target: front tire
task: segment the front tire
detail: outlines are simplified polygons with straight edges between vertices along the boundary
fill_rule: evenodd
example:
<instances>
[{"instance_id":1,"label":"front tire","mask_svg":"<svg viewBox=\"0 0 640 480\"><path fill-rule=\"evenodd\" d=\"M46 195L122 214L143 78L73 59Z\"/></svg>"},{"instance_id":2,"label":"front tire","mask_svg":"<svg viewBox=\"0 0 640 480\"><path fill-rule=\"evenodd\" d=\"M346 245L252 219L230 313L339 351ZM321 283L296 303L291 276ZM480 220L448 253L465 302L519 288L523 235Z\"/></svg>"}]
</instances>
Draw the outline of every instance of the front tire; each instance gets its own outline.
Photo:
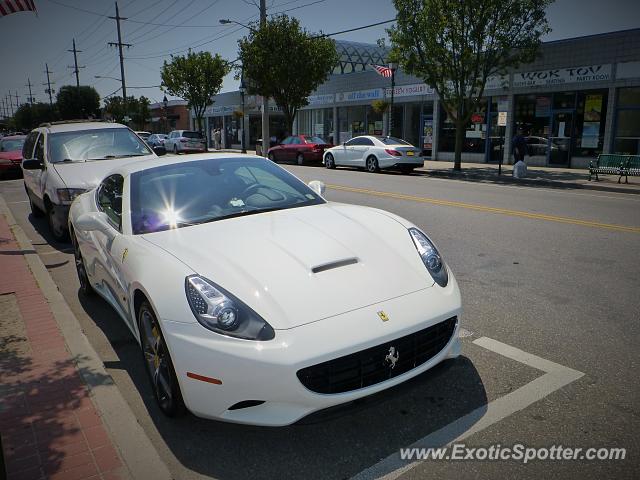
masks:
<instances>
[{"instance_id":1,"label":"front tire","mask_svg":"<svg viewBox=\"0 0 640 480\"><path fill-rule=\"evenodd\" d=\"M175 371L158 321L148 301L144 300L138 311L138 319L142 350L147 371L149 375L157 402L163 413L169 417L177 417L183 415L186 410Z\"/></svg>"},{"instance_id":2,"label":"front tire","mask_svg":"<svg viewBox=\"0 0 640 480\"><path fill-rule=\"evenodd\" d=\"M74 252L74 257L77 274L80 285L80 291L83 295L88 296L92 296L95 292L91 284L86 271L86 267L82 256L80 251L78 242L74 233L69 236L71 236Z\"/></svg>"},{"instance_id":3,"label":"front tire","mask_svg":"<svg viewBox=\"0 0 640 480\"><path fill-rule=\"evenodd\" d=\"M367 158L366 163L366 170L371 173L376 173L379 171L379 167L378 162L376 157L372 155Z\"/></svg>"},{"instance_id":4,"label":"front tire","mask_svg":"<svg viewBox=\"0 0 640 480\"><path fill-rule=\"evenodd\" d=\"M178 150L177 145L174 144L173 149L173 151L174 155L178 155L179 154Z\"/></svg>"},{"instance_id":5,"label":"front tire","mask_svg":"<svg viewBox=\"0 0 640 480\"><path fill-rule=\"evenodd\" d=\"M69 241L69 234L63 225L59 225L56 223L55 212L55 206L49 201L45 202L46 209L46 213L49 230L51 234L55 241L63 243Z\"/></svg>"},{"instance_id":6,"label":"front tire","mask_svg":"<svg viewBox=\"0 0 640 480\"><path fill-rule=\"evenodd\" d=\"M275 155L271 152L269 153L268 154L268 159L271 161L275 163L276 161Z\"/></svg>"},{"instance_id":7,"label":"front tire","mask_svg":"<svg viewBox=\"0 0 640 480\"><path fill-rule=\"evenodd\" d=\"M331 153L327 153L325 157L325 161L324 161L326 169L335 169L336 167L334 158L332 154Z\"/></svg>"}]
</instances>

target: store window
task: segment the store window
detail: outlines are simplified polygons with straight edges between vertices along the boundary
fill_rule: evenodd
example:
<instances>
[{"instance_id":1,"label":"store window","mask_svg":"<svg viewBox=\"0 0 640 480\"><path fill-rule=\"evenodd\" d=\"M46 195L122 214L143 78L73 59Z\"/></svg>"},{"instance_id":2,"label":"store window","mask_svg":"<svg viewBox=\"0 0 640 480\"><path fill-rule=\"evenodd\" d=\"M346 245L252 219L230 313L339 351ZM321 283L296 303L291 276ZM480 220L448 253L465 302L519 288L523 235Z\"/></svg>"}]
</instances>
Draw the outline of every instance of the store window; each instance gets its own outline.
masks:
<instances>
[{"instance_id":1,"label":"store window","mask_svg":"<svg viewBox=\"0 0 640 480\"><path fill-rule=\"evenodd\" d=\"M317 136L330 143L333 143L333 108L312 109L312 115L311 135Z\"/></svg>"},{"instance_id":2,"label":"store window","mask_svg":"<svg viewBox=\"0 0 640 480\"><path fill-rule=\"evenodd\" d=\"M640 87L632 87L618 89L618 106L616 114L615 125L614 153L636 155L640 154Z\"/></svg>"},{"instance_id":3,"label":"store window","mask_svg":"<svg viewBox=\"0 0 640 480\"><path fill-rule=\"evenodd\" d=\"M312 128L312 110L301 110L297 112L298 129L298 133L304 135L313 135Z\"/></svg>"},{"instance_id":4,"label":"store window","mask_svg":"<svg viewBox=\"0 0 640 480\"><path fill-rule=\"evenodd\" d=\"M482 99L469 121L465 127L465 135L462 152L467 153L485 153L485 145L487 129L487 117L486 113L487 103L486 99ZM439 150L443 152L455 152L456 125L446 112L442 108L441 117L440 134L439 138L440 146Z\"/></svg>"}]
</instances>

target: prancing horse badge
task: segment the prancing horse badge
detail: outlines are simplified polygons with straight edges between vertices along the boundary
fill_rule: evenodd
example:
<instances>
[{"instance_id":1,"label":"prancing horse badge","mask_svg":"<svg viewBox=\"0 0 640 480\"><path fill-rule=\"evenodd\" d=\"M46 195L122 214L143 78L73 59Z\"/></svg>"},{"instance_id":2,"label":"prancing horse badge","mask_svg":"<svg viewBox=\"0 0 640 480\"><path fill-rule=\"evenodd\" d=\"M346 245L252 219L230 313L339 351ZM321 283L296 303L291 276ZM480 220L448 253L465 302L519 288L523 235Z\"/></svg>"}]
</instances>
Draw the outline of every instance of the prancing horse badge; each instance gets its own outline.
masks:
<instances>
[{"instance_id":1,"label":"prancing horse badge","mask_svg":"<svg viewBox=\"0 0 640 480\"><path fill-rule=\"evenodd\" d=\"M388 315L383 311L381 310L382 311L378 311L377 313L380 319L384 322L388 321L389 319Z\"/></svg>"}]
</instances>

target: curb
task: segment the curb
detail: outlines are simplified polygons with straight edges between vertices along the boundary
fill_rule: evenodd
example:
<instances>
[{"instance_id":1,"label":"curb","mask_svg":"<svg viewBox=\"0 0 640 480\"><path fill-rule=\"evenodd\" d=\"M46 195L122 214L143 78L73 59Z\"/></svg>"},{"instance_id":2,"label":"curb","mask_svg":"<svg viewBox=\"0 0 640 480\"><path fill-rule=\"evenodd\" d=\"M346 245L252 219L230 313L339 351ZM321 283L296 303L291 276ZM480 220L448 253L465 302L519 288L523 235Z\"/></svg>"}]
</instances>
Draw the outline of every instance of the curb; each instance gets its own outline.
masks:
<instances>
[{"instance_id":1,"label":"curb","mask_svg":"<svg viewBox=\"0 0 640 480\"><path fill-rule=\"evenodd\" d=\"M2 196L0 194L0 213L5 216L19 246L23 250L25 259L39 287L47 301L56 322L61 331L68 349L74 358L78 372L87 386L91 397L99 412L118 452L132 479L145 480L149 478L156 480L172 479L172 476L113 381L106 383L97 381L96 377L110 377L98 355L85 336L80 324L63 297L39 256L35 251L31 242L16 221ZM99 375L86 373L96 371Z\"/></svg>"},{"instance_id":2,"label":"curb","mask_svg":"<svg viewBox=\"0 0 640 480\"><path fill-rule=\"evenodd\" d=\"M630 188L620 187L613 185L599 185L596 183L590 183L586 184L582 183L552 181L548 180L520 179L516 180L511 177L506 175L491 177L469 174L463 172L458 174L445 171L431 170L426 168L422 169L418 168L416 171L425 172L429 177L480 183L478 182L489 183L499 185L511 185L529 187L543 187L556 189L579 190L590 190L617 193L635 194L636 195L640 194L640 188Z\"/></svg>"}]
</instances>

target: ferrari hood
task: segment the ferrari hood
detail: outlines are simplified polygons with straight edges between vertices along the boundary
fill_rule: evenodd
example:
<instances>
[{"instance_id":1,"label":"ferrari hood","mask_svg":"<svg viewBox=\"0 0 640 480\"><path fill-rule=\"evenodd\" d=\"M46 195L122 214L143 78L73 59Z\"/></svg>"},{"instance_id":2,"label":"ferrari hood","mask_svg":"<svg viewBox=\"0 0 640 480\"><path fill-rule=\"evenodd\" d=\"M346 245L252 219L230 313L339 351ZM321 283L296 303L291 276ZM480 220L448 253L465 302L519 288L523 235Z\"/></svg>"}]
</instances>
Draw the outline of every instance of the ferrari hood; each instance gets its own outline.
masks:
<instances>
[{"instance_id":1,"label":"ferrari hood","mask_svg":"<svg viewBox=\"0 0 640 480\"><path fill-rule=\"evenodd\" d=\"M406 228L396 220L380 211L364 207L328 203L320 205L269 212L144 235L145 239L176 257L197 273L216 283L246 303L277 329L286 329L323 319L433 286L433 282L421 261Z\"/></svg>"},{"instance_id":2,"label":"ferrari hood","mask_svg":"<svg viewBox=\"0 0 640 480\"><path fill-rule=\"evenodd\" d=\"M68 188L78 188L91 189L98 185L111 171L129 163L141 161L152 161L158 158L156 155L146 155L148 156L109 159L78 162L66 162L53 164L55 170Z\"/></svg>"}]
</instances>

